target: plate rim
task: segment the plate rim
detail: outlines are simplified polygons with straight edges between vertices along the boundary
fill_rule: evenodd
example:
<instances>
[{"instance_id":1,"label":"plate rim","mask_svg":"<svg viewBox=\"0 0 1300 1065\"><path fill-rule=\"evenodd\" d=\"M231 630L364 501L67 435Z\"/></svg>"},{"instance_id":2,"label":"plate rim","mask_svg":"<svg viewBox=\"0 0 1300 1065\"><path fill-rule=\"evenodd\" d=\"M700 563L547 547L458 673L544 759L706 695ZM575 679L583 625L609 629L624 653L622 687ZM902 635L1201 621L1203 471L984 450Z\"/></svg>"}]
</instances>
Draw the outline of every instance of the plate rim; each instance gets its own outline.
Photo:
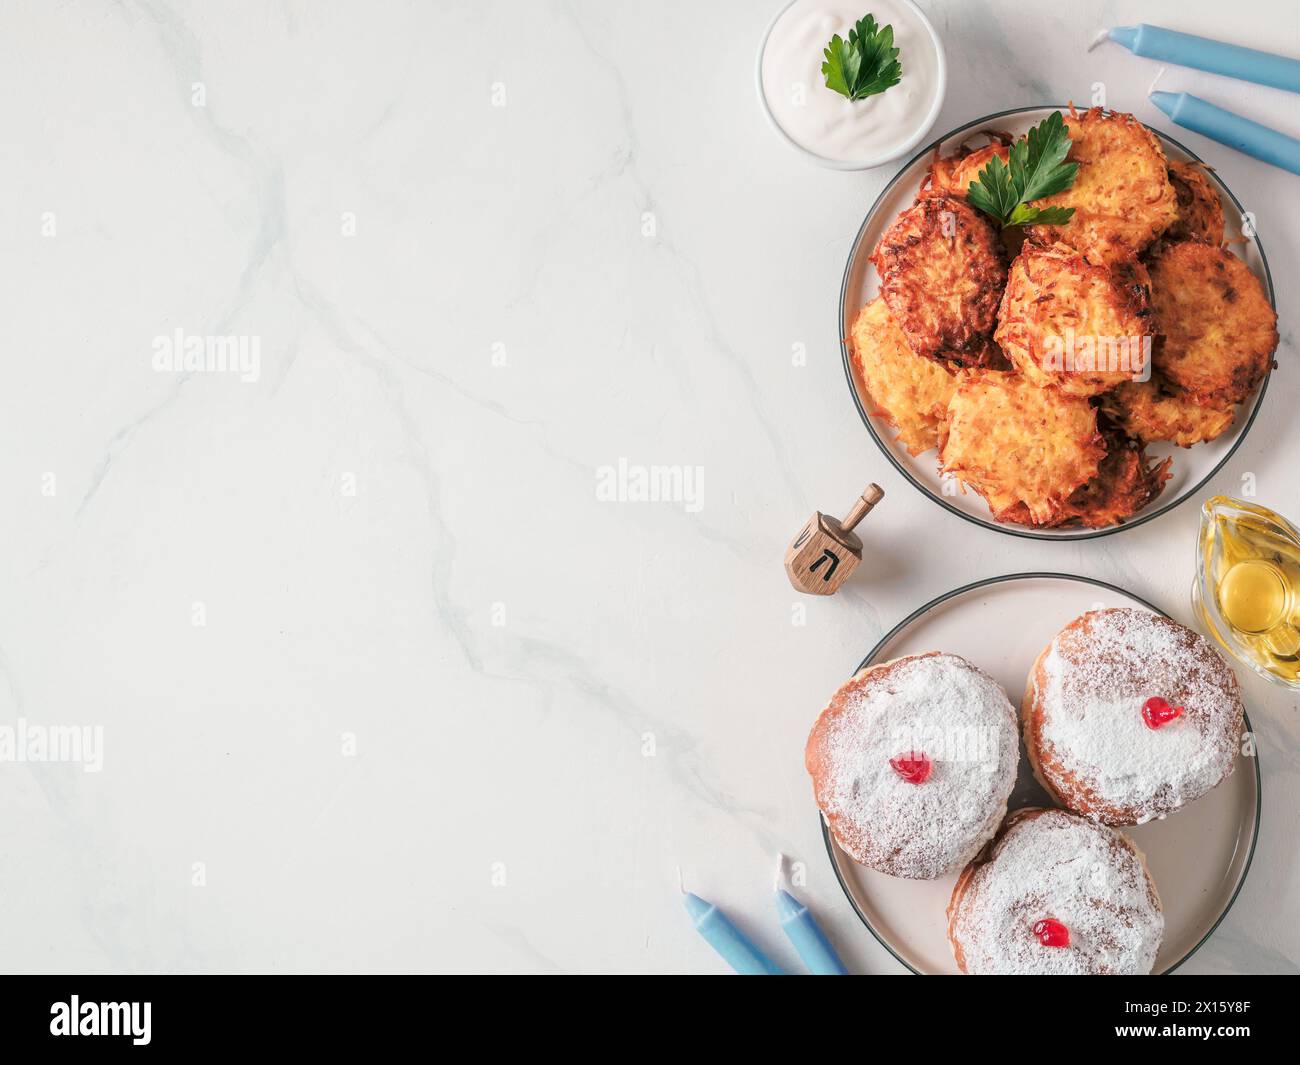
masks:
<instances>
[{"instance_id":1,"label":"plate rim","mask_svg":"<svg viewBox=\"0 0 1300 1065\"><path fill-rule=\"evenodd\" d=\"M912 156L885 186L867 211L851 244L843 275L836 313L843 367L853 403L875 444L896 471L924 496L947 511L972 524L1004 534L1033 540L1071 542L1099 538L1137 527L1164 515L1195 495L1219 473L1245 440L1261 408L1272 373L1272 367L1261 383L1248 418L1229 449L1207 475L1176 498L1139 517L1103 528L1064 534L1000 523L970 514L946 501L918 480L877 432L861 400L853 375L852 359L845 334L844 316L850 276L864 232L884 199L913 165L952 137L1000 118L1036 111L1068 109L1071 105L1036 105L1009 109L990 114L955 127ZM1146 123L1141 124L1150 132L1173 145L1206 168L1214 182L1231 200L1241 215L1245 213L1244 205L1209 164L1179 141ZM1270 304L1276 313L1276 296L1271 270L1257 231L1252 238L1259 254Z\"/></svg>"},{"instance_id":2,"label":"plate rim","mask_svg":"<svg viewBox=\"0 0 1300 1065\"><path fill-rule=\"evenodd\" d=\"M1155 613L1168 618L1168 614L1142 596L1111 583L1083 575L1056 571L1025 571L985 578L951 589L914 610L894 626L875 643L854 672L858 672L869 664L874 656L896 635L931 609L960 595L988 586L1019 580L1049 578L1085 583L1112 591L1141 603ZM1248 877L1254 858L1260 833L1263 799L1262 776L1258 749L1253 758L1256 806L1249 851L1240 877L1224 908L1207 931L1187 953L1158 975L1171 975L1197 953L1215 932L1232 909ZM844 878L835 857L835 845L824 817L818 812L818 818L828 859L837 882L854 912L877 942L912 975L926 975L900 956L875 928L862 910ZM1253 733L1253 726L1243 705L1243 722L1247 731Z\"/></svg>"}]
</instances>

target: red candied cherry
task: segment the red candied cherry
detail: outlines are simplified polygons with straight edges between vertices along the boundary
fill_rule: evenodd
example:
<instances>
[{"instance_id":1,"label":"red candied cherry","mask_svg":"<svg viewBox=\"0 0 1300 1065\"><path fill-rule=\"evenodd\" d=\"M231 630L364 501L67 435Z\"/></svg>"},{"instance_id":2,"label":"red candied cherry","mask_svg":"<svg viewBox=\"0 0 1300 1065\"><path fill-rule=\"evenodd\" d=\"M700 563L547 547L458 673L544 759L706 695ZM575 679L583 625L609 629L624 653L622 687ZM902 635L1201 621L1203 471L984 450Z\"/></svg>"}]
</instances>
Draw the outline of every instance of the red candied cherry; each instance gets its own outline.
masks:
<instances>
[{"instance_id":1,"label":"red candied cherry","mask_svg":"<svg viewBox=\"0 0 1300 1065\"><path fill-rule=\"evenodd\" d=\"M913 784L922 784L931 776L933 769L932 760L922 752L909 751L890 759L889 764L902 779Z\"/></svg>"},{"instance_id":2,"label":"red candied cherry","mask_svg":"<svg viewBox=\"0 0 1300 1065\"><path fill-rule=\"evenodd\" d=\"M1052 918L1045 918L1035 923L1033 927L1033 933L1042 945L1048 947L1068 947L1070 940L1069 930L1064 924Z\"/></svg>"},{"instance_id":3,"label":"red candied cherry","mask_svg":"<svg viewBox=\"0 0 1300 1065\"><path fill-rule=\"evenodd\" d=\"M1162 697L1156 696L1148 699L1142 709L1142 716L1147 727L1154 730L1159 728L1181 716L1184 712L1184 708L1180 706L1172 706Z\"/></svg>"}]
</instances>

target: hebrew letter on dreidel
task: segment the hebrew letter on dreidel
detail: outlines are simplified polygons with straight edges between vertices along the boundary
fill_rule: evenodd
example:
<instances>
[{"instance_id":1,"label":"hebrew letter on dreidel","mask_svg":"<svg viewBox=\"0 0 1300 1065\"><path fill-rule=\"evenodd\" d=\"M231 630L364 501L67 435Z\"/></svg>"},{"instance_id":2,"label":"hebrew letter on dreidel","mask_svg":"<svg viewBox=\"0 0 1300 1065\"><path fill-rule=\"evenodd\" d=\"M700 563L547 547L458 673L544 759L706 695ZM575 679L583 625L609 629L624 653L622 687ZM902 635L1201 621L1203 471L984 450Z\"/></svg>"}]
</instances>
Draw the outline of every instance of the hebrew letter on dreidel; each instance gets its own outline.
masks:
<instances>
[{"instance_id":1,"label":"hebrew letter on dreidel","mask_svg":"<svg viewBox=\"0 0 1300 1065\"><path fill-rule=\"evenodd\" d=\"M871 483L856 502L843 522L819 512L807 523L786 550L785 567L792 585L799 591L822 595L832 594L844 583L861 559L862 541L852 530L883 496L883 490Z\"/></svg>"}]
</instances>

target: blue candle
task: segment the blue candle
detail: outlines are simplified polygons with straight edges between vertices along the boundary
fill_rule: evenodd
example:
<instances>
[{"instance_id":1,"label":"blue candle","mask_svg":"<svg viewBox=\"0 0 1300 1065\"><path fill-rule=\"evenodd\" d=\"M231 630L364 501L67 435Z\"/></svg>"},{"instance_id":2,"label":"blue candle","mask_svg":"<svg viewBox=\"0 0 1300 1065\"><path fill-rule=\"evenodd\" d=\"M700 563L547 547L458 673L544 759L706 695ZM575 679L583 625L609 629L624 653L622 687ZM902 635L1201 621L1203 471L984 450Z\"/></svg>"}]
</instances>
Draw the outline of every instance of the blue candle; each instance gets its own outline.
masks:
<instances>
[{"instance_id":1,"label":"blue candle","mask_svg":"<svg viewBox=\"0 0 1300 1065\"><path fill-rule=\"evenodd\" d=\"M848 975L847 970L807 908L784 889L777 888L775 899L778 916L783 929L812 975Z\"/></svg>"},{"instance_id":2,"label":"blue candle","mask_svg":"<svg viewBox=\"0 0 1300 1065\"><path fill-rule=\"evenodd\" d=\"M782 971L761 952L716 906L691 893L684 893L684 904L691 917L696 929L736 972L743 975L783 975Z\"/></svg>"},{"instance_id":3,"label":"blue candle","mask_svg":"<svg viewBox=\"0 0 1300 1065\"><path fill-rule=\"evenodd\" d=\"M1177 124L1278 167L1300 174L1300 142L1262 125L1220 108L1190 94L1158 91L1151 94L1150 100Z\"/></svg>"},{"instance_id":4,"label":"blue candle","mask_svg":"<svg viewBox=\"0 0 1300 1065\"><path fill-rule=\"evenodd\" d=\"M1111 28L1108 33L1109 38L1126 47L1136 55L1286 90L1300 93L1300 60L1270 53L1228 44L1147 24Z\"/></svg>"}]
</instances>

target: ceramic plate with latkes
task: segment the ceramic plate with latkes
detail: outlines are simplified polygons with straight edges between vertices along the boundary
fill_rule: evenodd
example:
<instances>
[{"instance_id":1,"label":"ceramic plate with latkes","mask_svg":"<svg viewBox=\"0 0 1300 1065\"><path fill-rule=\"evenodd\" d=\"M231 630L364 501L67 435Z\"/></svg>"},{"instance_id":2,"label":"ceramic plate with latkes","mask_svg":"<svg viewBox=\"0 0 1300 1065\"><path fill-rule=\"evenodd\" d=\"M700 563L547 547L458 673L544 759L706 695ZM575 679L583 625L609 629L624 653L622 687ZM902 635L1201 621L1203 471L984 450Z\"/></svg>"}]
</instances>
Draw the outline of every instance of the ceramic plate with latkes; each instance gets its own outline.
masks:
<instances>
[{"instance_id":1,"label":"ceramic plate with latkes","mask_svg":"<svg viewBox=\"0 0 1300 1065\"><path fill-rule=\"evenodd\" d=\"M1099 528L1071 527L1034 527L996 521L981 495L944 482L939 473L935 449L913 456L897 438L897 433L885 418L872 412L873 406L851 356L848 339L859 311L879 293L879 279L869 256L900 213L912 205L937 149L947 156L966 144L978 148L981 131L995 129L1019 137L1057 110L1068 115L1068 106L1023 108L984 116L955 129L916 155L885 188L861 224L848 258L837 311L844 367L853 401L865 425L884 455L915 487L945 509L977 525L1013 535L1041 539L1084 539L1107 535L1149 521L1196 494L1225 463L1246 436L1263 399L1268 377L1237 407L1235 421L1223 436L1185 449L1166 442L1147 445L1148 460L1172 457L1171 476L1161 492L1124 522ZM1267 261L1242 202L1222 183L1212 169L1205 170L1222 203L1228 247L1259 279L1270 304L1277 307ZM1202 161L1172 138L1152 129L1170 161Z\"/></svg>"}]
</instances>

